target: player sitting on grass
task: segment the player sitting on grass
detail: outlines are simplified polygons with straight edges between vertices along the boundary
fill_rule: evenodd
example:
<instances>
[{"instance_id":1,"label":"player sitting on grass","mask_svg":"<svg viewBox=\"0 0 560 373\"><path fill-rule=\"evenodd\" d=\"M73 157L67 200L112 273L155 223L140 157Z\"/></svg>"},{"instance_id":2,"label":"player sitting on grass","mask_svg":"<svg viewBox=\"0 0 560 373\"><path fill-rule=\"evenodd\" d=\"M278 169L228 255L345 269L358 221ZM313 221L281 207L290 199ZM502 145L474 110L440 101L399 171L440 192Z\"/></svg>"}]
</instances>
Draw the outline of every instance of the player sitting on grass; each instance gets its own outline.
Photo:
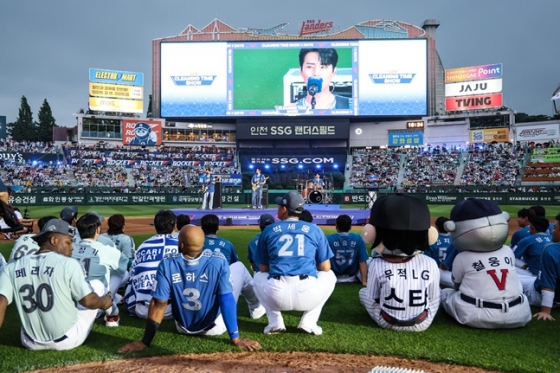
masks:
<instances>
[{"instance_id":1,"label":"player sitting on grass","mask_svg":"<svg viewBox=\"0 0 560 373\"><path fill-rule=\"evenodd\" d=\"M331 260L331 266L332 270L337 277L337 282L355 282L358 277L364 286L366 286L367 280L367 264L368 256L366 247L362 237L358 234L349 232L352 226L352 220L350 216L344 214L337 216L336 223L336 227L337 233L326 236L334 256Z\"/></svg>"},{"instance_id":2,"label":"player sitting on grass","mask_svg":"<svg viewBox=\"0 0 560 373\"><path fill-rule=\"evenodd\" d=\"M261 306L254 289L253 279L243 263L239 261L238 255L232 243L225 239L217 236L219 225L219 219L217 215L213 214L206 214L200 220L200 224L205 236L204 248L216 252L220 253L225 257L229 264L233 286L234 296L237 302L240 294L244 296L248 306L251 319L260 319L266 312L263 306Z\"/></svg>"},{"instance_id":3,"label":"player sitting on grass","mask_svg":"<svg viewBox=\"0 0 560 373\"><path fill-rule=\"evenodd\" d=\"M0 273L0 328L3 322L7 305L15 300L22 325L21 332L21 343L30 350L69 350L81 345L90 333L99 309L103 309L110 313L112 306L112 299L108 296L104 296L104 287L100 281L86 281L82 267L79 262L69 257L73 249L72 240L75 229L62 220L54 219L46 223L41 232L32 238L41 246L38 252L25 256L13 263L7 265Z\"/></svg>"},{"instance_id":4,"label":"player sitting on grass","mask_svg":"<svg viewBox=\"0 0 560 373\"><path fill-rule=\"evenodd\" d=\"M98 214L88 213L80 217L77 223L77 227L80 234L81 240L75 247L71 256L81 262L83 266L88 280L99 280L105 288L106 293L110 292L115 295L121 283L128 277L127 269L128 258L117 249L106 245L97 240L100 234L101 224ZM113 306L113 313L106 315L106 327L118 327L120 320L118 306Z\"/></svg>"},{"instance_id":5,"label":"player sitting on grass","mask_svg":"<svg viewBox=\"0 0 560 373\"><path fill-rule=\"evenodd\" d=\"M424 254L429 256L435 260L440 269L440 285L443 287L453 287L453 283L451 279L451 273L448 267L443 264L447 256L449 247L452 245L452 241L448 231L446 231L444 227L445 222L449 220L448 218L441 216L436 219L435 224L438 231L438 237L436 243L430 246L429 250L425 251Z\"/></svg>"},{"instance_id":6,"label":"player sitting on grass","mask_svg":"<svg viewBox=\"0 0 560 373\"><path fill-rule=\"evenodd\" d=\"M12 250L8 259L8 263L11 263L17 260L26 255L34 253L39 250L39 245L31 238L35 235L31 234L24 234L17 239L14 243ZM53 219L58 219L54 216L47 216L38 220L38 226L40 232L47 222Z\"/></svg>"},{"instance_id":7,"label":"player sitting on grass","mask_svg":"<svg viewBox=\"0 0 560 373\"><path fill-rule=\"evenodd\" d=\"M247 258L249 261L253 272L260 272L260 263L256 259L256 255L258 244L258 240L261 234L260 232L251 240L248 246L248 251ZM262 214L259 219L259 225L261 232L269 225L275 222L275 220L273 216L269 214Z\"/></svg>"},{"instance_id":8,"label":"player sitting on grass","mask_svg":"<svg viewBox=\"0 0 560 373\"><path fill-rule=\"evenodd\" d=\"M142 350L150 345L163 318L168 302L171 302L173 316L178 333L188 335L200 335L211 336L220 335L227 331L234 345L251 351L262 348L260 344L256 341L240 338L237 322L237 309L236 302L233 292L228 263L222 254L204 249L204 233L200 228L192 225L187 225L181 229L179 236L179 249L181 254L163 259L158 267L155 285L150 303L143 339L128 344L119 349L120 353Z\"/></svg>"}]
</instances>

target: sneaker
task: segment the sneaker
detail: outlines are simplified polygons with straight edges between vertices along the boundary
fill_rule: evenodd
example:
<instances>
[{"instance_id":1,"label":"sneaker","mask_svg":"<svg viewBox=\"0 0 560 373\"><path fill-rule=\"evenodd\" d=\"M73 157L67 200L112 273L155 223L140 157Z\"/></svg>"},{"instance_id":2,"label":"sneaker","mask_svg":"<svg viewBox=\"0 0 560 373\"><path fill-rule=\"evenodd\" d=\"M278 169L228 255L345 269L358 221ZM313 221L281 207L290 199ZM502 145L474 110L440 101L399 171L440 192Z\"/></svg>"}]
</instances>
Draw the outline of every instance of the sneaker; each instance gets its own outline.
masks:
<instances>
[{"instance_id":1,"label":"sneaker","mask_svg":"<svg viewBox=\"0 0 560 373\"><path fill-rule=\"evenodd\" d=\"M285 326L275 326L267 325L264 329L264 333L265 335L276 334L286 331L286 330Z\"/></svg>"},{"instance_id":2,"label":"sneaker","mask_svg":"<svg viewBox=\"0 0 560 373\"><path fill-rule=\"evenodd\" d=\"M261 305L257 306L259 307L253 309L249 309L250 317L253 319L258 319L262 317L262 316L266 314L266 312L265 308Z\"/></svg>"},{"instance_id":3,"label":"sneaker","mask_svg":"<svg viewBox=\"0 0 560 373\"><path fill-rule=\"evenodd\" d=\"M106 326L107 327L118 327L119 325L120 318L118 314L117 315L111 316L105 316Z\"/></svg>"},{"instance_id":4,"label":"sneaker","mask_svg":"<svg viewBox=\"0 0 560 373\"><path fill-rule=\"evenodd\" d=\"M298 330L299 329L306 332L307 333L312 334L317 336L322 335L322 329L320 326L316 325L315 327L311 328L300 326L298 326Z\"/></svg>"},{"instance_id":5,"label":"sneaker","mask_svg":"<svg viewBox=\"0 0 560 373\"><path fill-rule=\"evenodd\" d=\"M6 240L11 240L12 236L12 234L10 233L4 233L4 236Z\"/></svg>"}]
</instances>

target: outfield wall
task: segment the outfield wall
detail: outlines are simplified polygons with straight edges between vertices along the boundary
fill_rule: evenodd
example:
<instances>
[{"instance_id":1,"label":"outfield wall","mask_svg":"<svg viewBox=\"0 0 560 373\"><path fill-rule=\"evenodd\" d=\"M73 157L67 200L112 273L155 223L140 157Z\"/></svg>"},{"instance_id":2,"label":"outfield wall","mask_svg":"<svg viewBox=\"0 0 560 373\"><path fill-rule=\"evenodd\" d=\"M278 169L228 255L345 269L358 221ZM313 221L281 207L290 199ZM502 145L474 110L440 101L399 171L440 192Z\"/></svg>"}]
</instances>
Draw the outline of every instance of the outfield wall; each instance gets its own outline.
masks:
<instances>
[{"instance_id":1,"label":"outfield wall","mask_svg":"<svg viewBox=\"0 0 560 373\"><path fill-rule=\"evenodd\" d=\"M76 193L18 193L13 195L11 202L16 206L78 205L151 205L155 204L192 205L200 204L202 195L193 193L168 193L164 194L144 193L88 193L84 194ZM500 205L556 205L560 203L560 193L540 193L426 193L410 194L425 201L429 204L440 204L453 205L467 198L472 197L491 200ZM366 205L369 201L369 197L364 191L356 190L350 192L334 192L330 204L362 204ZM241 193L222 194L222 206L250 204L251 198L251 193L247 192ZM287 192L286 190L270 190L268 197L269 205L273 205L275 198L281 196ZM378 197L388 193L378 193Z\"/></svg>"}]
</instances>

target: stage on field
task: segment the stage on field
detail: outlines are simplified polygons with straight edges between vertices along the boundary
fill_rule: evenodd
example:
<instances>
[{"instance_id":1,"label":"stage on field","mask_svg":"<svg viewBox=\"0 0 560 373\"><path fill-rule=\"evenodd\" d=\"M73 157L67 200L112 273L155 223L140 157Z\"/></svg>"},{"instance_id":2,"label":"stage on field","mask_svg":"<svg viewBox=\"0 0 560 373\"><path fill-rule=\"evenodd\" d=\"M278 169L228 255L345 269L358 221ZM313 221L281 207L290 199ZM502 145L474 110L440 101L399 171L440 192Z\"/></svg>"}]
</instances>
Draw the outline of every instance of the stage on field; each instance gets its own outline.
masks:
<instances>
[{"instance_id":1,"label":"stage on field","mask_svg":"<svg viewBox=\"0 0 560 373\"><path fill-rule=\"evenodd\" d=\"M179 208L171 210L177 215L182 214L191 216L191 223L197 225L200 218L205 215L212 213L219 217L221 225L238 225L258 225L258 220L261 214L267 213L277 218L277 206L257 210L246 208L222 208L211 210L203 210L192 208ZM352 219L352 223L356 225L365 224L366 220L369 216L370 210L358 209L340 209L339 205L319 205L308 204L305 208L310 211L313 217L313 223L320 225L335 225L336 218L341 214L348 214Z\"/></svg>"}]
</instances>

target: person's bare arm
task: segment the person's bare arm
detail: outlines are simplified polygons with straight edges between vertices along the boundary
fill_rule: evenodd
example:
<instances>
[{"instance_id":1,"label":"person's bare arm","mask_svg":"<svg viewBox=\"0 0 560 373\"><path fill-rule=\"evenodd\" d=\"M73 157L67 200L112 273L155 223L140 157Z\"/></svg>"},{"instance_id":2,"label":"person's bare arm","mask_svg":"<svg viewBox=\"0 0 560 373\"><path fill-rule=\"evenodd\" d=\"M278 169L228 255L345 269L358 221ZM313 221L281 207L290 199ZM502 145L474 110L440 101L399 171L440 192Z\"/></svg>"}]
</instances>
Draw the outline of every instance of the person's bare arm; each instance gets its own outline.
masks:
<instances>
[{"instance_id":1,"label":"person's bare arm","mask_svg":"<svg viewBox=\"0 0 560 373\"><path fill-rule=\"evenodd\" d=\"M359 265L359 269L363 286L367 286L367 279L368 273L367 262L360 262Z\"/></svg>"},{"instance_id":2,"label":"person's bare arm","mask_svg":"<svg viewBox=\"0 0 560 373\"><path fill-rule=\"evenodd\" d=\"M318 264L317 267L317 268L319 271L323 271L327 272L331 270L331 264L330 259L328 259L323 262Z\"/></svg>"},{"instance_id":3,"label":"person's bare arm","mask_svg":"<svg viewBox=\"0 0 560 373\"><path fill-rule=\"evenodd\" d=\"M95 292L92 292L87 295L78 301L80 304L88 309L109 309L112 305L112 301L111 297L107 295L100 298Z\"/></svg>"},{"instance_id":4,"label":"person's bare arm","mask_svg":"<svg viewBox=\"0 0 560 373\"><path fill-rule=\"evenodd\" d=\"M167 301L157 300L159 299L152 298L149 306L148 315L146 322L146 328L143 340L134 341L120 348L118 351L120 353L130 352L142 350L148 347L155 332L157 328L162 321L164 316L167 305ZM145 342L146 337L150 340L147 345Z\"/></svg>"},{"instance_id":5,"label":"person's bare arm","mask_svg":"<svg viewBox=\"0 0 560 373\"><path fill-rule=\"evenodd\" d=\"M0 329L2 325L5 317L5 313L8 305L8 302L5 296L1 295L0 296Z\"/></svg>"}]
</instances>

